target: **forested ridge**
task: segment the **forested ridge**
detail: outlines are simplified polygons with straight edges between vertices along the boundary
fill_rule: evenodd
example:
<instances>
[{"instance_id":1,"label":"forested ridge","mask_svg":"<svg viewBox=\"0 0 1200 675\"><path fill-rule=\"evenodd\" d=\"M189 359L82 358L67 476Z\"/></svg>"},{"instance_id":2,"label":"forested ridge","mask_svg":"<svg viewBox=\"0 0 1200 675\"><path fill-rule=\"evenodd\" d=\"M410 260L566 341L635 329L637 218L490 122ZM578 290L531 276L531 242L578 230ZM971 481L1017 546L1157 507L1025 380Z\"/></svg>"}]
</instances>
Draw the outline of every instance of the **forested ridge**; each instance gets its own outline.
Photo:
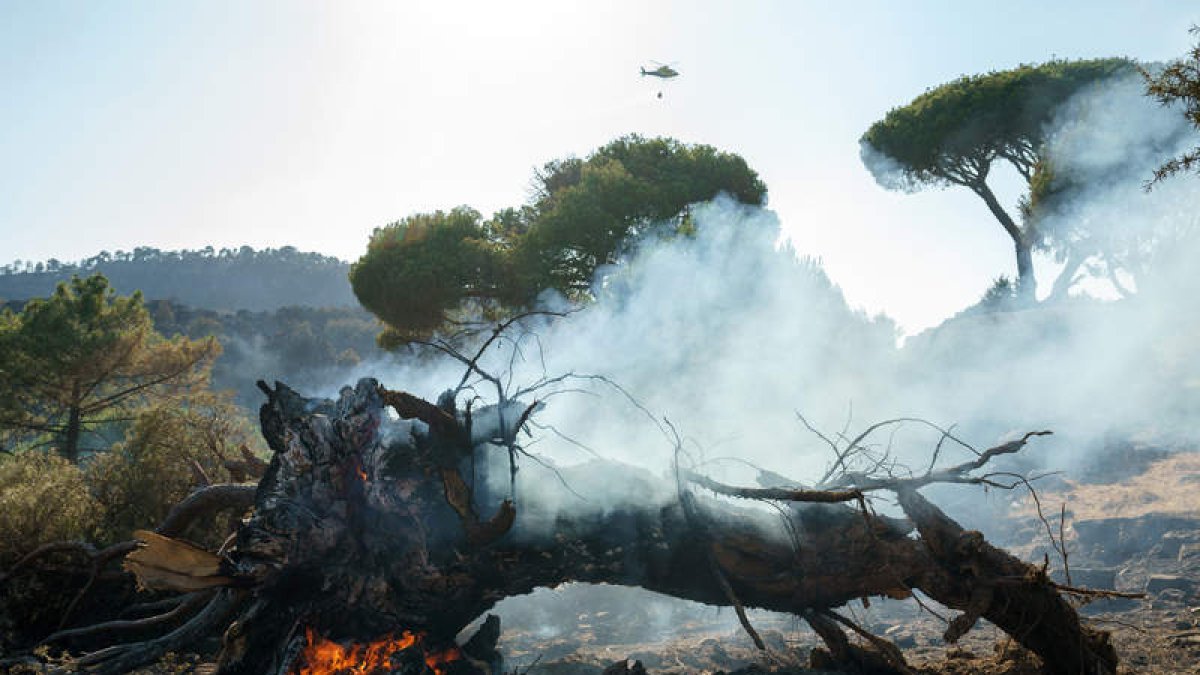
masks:
<instances>
[{"instance_id":1,"label":"forested ridge","mask_svg":"<svg viewBox=\"0 0 1200 675\"><path fill-rule=\"evenodd\" d=\"M77 262L18 260L0 267L0 300L22 300L49 295L58 283L76 275L104 274L119 293L130 293L139 289L147 300L168 299L189 306L211 309L264 311L290 305L341 307L358 305L347 282L348 264L334 257L312 252L302 252L291 246L256 250L251 247L166 251L140 245L131 251L102 252Z\"/></svg>"},{"instance_id":2,"label":"forested ridge","mask_svg":"<svg viewBox=\"0 0 1200 675\"><path fill-rule=\"evenodd\" d=\"M360 307L316 307L296 305L261 311L241 310L231 311L194 307L169 300L149 300L144 304L155 330L165 336L181 335L193 339L215 337L222 348L213 365L212 380L215 390L233 390L236 402L250 411L260 403L261 396L253 382L259 378L284 378L311 386L325 385L332 372L344 372L365 361L395 358L377 346L375 339L381 323ZM0 306L18 313L27 304L23 301L7 301Z\"/></svg>"}]
</instances>

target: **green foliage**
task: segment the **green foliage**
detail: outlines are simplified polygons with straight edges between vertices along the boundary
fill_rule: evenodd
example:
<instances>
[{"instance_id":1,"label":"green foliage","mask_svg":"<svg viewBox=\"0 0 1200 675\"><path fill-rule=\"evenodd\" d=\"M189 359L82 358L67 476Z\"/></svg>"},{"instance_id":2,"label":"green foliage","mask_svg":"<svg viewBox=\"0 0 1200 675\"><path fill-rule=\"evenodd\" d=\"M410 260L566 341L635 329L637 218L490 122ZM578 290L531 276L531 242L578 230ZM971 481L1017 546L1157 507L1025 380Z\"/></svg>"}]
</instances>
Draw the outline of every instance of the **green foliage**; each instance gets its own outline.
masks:
<instances>
[{"instance_id":1,"label":"green foliage","mask_svg":"<svg viewBox=\"0 0 1200 675\"><path fill-rule=\"evenodd\" d=\"M167 403L142 410L122 441L110 450L93 458L86 467L86 483L99 506L99 517L94 525L96 538L106 542L126 539L135 529L156 527L166 516L171 508L200 485L231 481L233 477L226 463L242 459L243 448L259 456L268 454L261 437L226 396L206 394L190 400L185 407ZM216 523L208 523L206 530L192 538L219 545L219 536L227 529Z\"/></svg>"},{"instance_id":2,"label":"green foliage","mask_svg":"<svg viewBox=\"0 0 1200 675\"><path fill-rule=\"evenodd\" d=\"M105 545L128 539L134 530L159 526L173 506L203 484L228 481L241 477L231 474L228 463L243 460L245 451L261 458L269 454L258 432L227 396L204 393L182 406L166 401L140 411L123 440L108 451L91 456L86 462L76 463L54 454L27 448L0 457L0 566L5 566L41 544L59 541L83 541ZM229 519L200 523L187 536L196 542L217 546L229 530Z\"/></svg>"},{"instance_id":3,"label":"green foliage","mask_svg":"<svg viewBox=\"0 0 1200 675\"><path fill-rule=\"evenodd\" d=\"M995 279L976 306L982 311L987 312L1007 311L1016 308L1018 302L1017 285L1006 276L1002 275Z\"/></svg>"},{"instance_id":4,"label":"green foliage","mask_svg":"<svg viewBox=\"0 0 1200 675\"><path fill-rule=\"evenodd\" d=\"M447 212L440 211L430 214L417 214L375 230L369 242L367 253L351 266L350 281L355 294L364 307L397 330L418 333L430 331L443 323L470 298L483 299L495 297L501 277L501 255L496 245L490 241L478 212L464 205Z\"/></svg>"},{"instance_id":5,"label":"green foliage","mask_svg":"<svg viewBox=\"0 0 1200 675\"><path fill-rule=\"evenodd\" d=\"M1185 117L1192 126L1200 131L1200 41L1184 57L1171 62L1157 74L1153 74L1142 68L1141 72L1147 83L1147 94L1163 105L1181 105ZM1157 169L1148 187L1176 173L1200 170L1200 145L1170 160ZM1200 37L1200 27L1194 25L1190 32Z\"/></svg>"},{"instance_id":6,"label":"green foliage","mask_svg":"<svg viewBox=\"0 0 1200 675\"><path fill-rule=\"evenodd\" d=\"M597 267L610 262L621 246L641 223L649 224L652 197L643 182L637 180L618 160L604 159L583 164L578 181L553 193L541 203L538 217L517 247L526 297L544 288L554 288L566 292L586 290Z\"/></svg>"},{"instance_id":7,"label":"green foliage","mask_svg":"<svg viewBox=\"0 0 1200 675\"><path fill-rule=\"evenodd\" d=\"M60 284L51 298L30 301L19 313L7 309L0 313L0 431L11 440L36 441L54 444L65 458L75 462L82 452L100 447L84 445L87 438L108 427L130 421L134 411L151 399L183 398L195 388L206 386L208 369L220 348L214 339L191 340L180 336L167 340L155 331L138 292L126 297L117 296L101 274Z\"/></svg>"},{"instance_id":8,"label":"green foliage","mask_svg":"<svg viewBox=\"0 0 1200 675\"><path fill-rule=\"evenodd\" d=\"M489 221L468 207L415 215L374 231L366 254L351 267L351 284L361 304L390 326L380 340L393 346L409 338L425 336L463 313L492 315L503 310L527 306L545 289L555 289L576 300L585 297L598 267L618 262L623 251L648 233L687 234L691 227L688 206L725 192L745 204L764 204L766 188L741 157L703 145L687 145L671 139L630 135L601 147L586 159L568 158L549 162L535 173L530 203L498 211Z\"/></svg>"},{"instance_id":9,"label":"green foliage","mask_svg":"<svg viewBox=\"0 0 1200 675\"><path fill-rule=\"evenodd\" d=\"M671 233L689 230L688 205L708 201L723 191L742 203L761 205L766 201L766 187L741 157L704 145L688 145L669 138L646 139L634 134L614 141L596 151L586 161L568 160L549 163L538 175L540 197L532 205L536 215L517 253L521 268L526 274L526 298L548 287L570 294L586 293L598 266L616 262L624 248L649 232Z\"/></svg>"},{"instance_id":10,"label":"green foliage","mask_svg":"<svg viewBox=\"0 0 1200 675\"><path fill-rule=\"evenodd\" d=\"M83 470L77 465L53 454L33 451L22 451L0 457L0 567L6 568L18 558L40 545L52 542L90 539L93 534L99 505L87 489Z\"/></svg>"},{"instance_id":11,"label":"green foliage","mask_svg":"<svg viewBox=\"0 0 1200 675\"><path fill-rule=\"evenodd\" d=\"M41 297L52 293L56 284L71 277L102 273L119 292L126 293L138 288L149 299L171 298L192 306L229 310L247 309L257 311L272 310L283 306L301 304L320 306L355 306L355 300L345 280L348 264L333 257L301 251L289 246L259 250L244 246L239 249L215 249L165 251L150 247L138 247L131 251L104 252L75 263L66 263L52 259L43 263L20 261L0 266L0 296L18 299Z\"/></svg>"},{"instance_id":12,"label":"green foliage","mask_svg":"<svg viewBox=\"0 0 1200 675\"><path fill-rule=\"evenodd\" d=\"M930 186L961 185L980 196L1014 243L1017 260L1019 294L1027 303L1035 300L1036 288L1032 259L1033 247L1050 245L1036 229L1036 218L1026 217L1019 226L999 202L986 181L995 161L1007 160L1030 185L1031 194L1020 202L1021 212L1030 217L1054 187L1053 175L1042 158L1045 135L1059 107L1084 87L1135 70L1136 64L1125 57L1074 61L1058 60L1039 65L1023 65L1014 69L963 77L927 91L905 106L895 108L869 128L860 140L864 163L883 187L913 191Z\"/></svg>"},{"instance_id":13,"label":"green foliage","mask_svg":"<svg viewBox=\"0 0 1200 675\"><path fill-rule=\"evenodd\" d=\"M1074 61L1058 60L1039 65L1023 65L1014 69L962 77L927 91L905 106L895 108L868 129L861 139L864 144L895 162L901 177L899 185L888 182L897 177L876 171L876 177L888 187L902 186L908 189L947 183L971 186L985 179L992 162L998 158L1010 161L1028 180L1044 140L1043 135L1059 106L1085 86L1117 75L1134 72L1135 64L1125 57ZM886 168L871 163L868 169Z\"/></svg>"}]
</instances>

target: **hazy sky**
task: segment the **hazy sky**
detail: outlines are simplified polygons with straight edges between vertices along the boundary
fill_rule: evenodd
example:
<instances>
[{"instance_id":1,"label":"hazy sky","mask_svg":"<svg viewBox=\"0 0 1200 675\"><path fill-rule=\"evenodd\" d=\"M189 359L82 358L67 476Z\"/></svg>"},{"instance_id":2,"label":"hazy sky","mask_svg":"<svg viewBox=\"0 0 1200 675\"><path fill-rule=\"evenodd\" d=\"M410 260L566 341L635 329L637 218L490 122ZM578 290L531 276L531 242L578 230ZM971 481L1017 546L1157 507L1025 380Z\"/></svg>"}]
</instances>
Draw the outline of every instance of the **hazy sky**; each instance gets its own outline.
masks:
<instances>
[{"instance_id":1,"label":"hazy sky","mask_svg":"<svg viewBox=\"0 0 1200 675\"><path fill-rule=\"evenodd\" d=\"M1149 61L1181 57L1191 42L1186 28L1200 21L1200 9L1188 2L757 2L298 2L65 2L0 0L0 260L78 260L104 249L296 246L354 260L364 248L372 228L418 211L468 204L485 213L524 201L532 169L549 159L586 152L622 134L667 135L740 153L770 188L770 201L800 253L818 257L854 306L894 316L908 333L927 327L976 300L995 276L1015 273L1011 244L979 200L961 189L901 195L878 188L859 160L857 139L874 120L923 91L956 76L1050 59L1125 55ZM637 74L652 59L675 63L683 76L665 84Z\"/></svg>"}]
</instances>

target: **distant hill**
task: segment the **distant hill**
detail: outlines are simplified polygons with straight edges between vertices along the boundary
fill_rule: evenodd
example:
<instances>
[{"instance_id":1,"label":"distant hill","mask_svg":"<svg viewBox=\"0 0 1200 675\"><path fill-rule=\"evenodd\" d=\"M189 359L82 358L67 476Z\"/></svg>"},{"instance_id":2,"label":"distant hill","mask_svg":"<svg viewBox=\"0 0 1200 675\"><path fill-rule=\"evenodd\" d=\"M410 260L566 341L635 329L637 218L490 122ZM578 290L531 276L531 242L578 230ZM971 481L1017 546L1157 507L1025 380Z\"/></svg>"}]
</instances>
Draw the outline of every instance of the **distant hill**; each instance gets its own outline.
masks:
<instances>
[{"instance_id":1,"label":"distant hill","mask_svg":"<svg viewBox=\"0 0 1200 675\"><path fill-rule=\"evenodd\" d=\"M119 293L127 294L139 289L148 300L169 300L193 307L220 310L268 311L287 306L332 307L358 307L348 280L349 264L330 256L300 251L292 247L258 250L245 246L238 249L165 251L141 246L131 251L104 252L77 263L63 263L53 259L43 262L19 262L0 266L0 299L20 301L50 295L57 283L76 275L104 274Z\"/></svg>"},{"instance_id":2,"label":"distant hill","mask_svg":"<svg viewBox=\"0 0 1200 675\"><path fill-rule=\"evenodd\" d=\"M223 349L212 370L213 384L217 390L234 390L238 403L251 410L257 409L264 397L254 383L260 379L270 382L278 379L310 394L332 394L338 385L351 383L367 369L384 368L410 356L409 352L391 353L378 348L375 338L384 326L362 307L314 307L292 306L263 311L239 310L235 312L193 308L166 300L150 300L145 303L156 330L167 336L184 335L193 338L216 336ZM0 310L21 311L26 301L1 301Z\"/></svg>"},{"instance_id":3,"label":"distant hill","mask_svg":"<svg viewBox=\"0 0 1200 675\"><path fill-rule=\"evenodd\" d=\"M253 410L262 402L262 394L254 384L258 379L287 381L289 385L314 393L333 393L330 388L353 381L351 375L361 363L380 364L394 360L397 356L383 351L376 345L375 336L384 328L376 318L360 307L325 308L292 306L266 311L241 310L233 312L198 309L163 300L147 302L147 307L158 331L166 335L180 334L195 338L213 335L222 343L223 352L214 366L213 383L217 389L234 389L239 403Z\"/></svg>"}]
</instances>

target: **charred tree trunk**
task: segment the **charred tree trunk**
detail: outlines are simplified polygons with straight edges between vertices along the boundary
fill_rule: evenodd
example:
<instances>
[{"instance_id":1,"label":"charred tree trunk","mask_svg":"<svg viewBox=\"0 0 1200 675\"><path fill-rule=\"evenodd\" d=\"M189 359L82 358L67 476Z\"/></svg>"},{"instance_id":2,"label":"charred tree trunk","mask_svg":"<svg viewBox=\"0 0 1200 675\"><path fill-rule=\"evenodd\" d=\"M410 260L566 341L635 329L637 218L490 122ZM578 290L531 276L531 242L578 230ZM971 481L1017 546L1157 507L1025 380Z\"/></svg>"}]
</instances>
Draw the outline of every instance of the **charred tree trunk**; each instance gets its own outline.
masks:
<instances>
[{"instance_id":1,"label":"charred tree trunk","mask_svg":"<svg viewBox=\"0 0 1200 675\"><path fill-rule=\"evenodd\" d=\"M1107 633L1081 625L1077 613L1058 592L1042 570L1021 561L987 543L979 533L965 530L913 490L899 490L900 505L916 524L922 540L932 553L945 576L921 588L947 606L966 610L947 629L945 638L951 642L966 633L981 616L1004 630L1026 648L1039 655L1051 673L1110 673L1116 671L1117 657Z\"/></svg>"},{"instance_id":2,"label":"charred tree trunk","mask_svg":"<svg viewBox=\"0 0 1200 675\"><path fill-rule=\"evenodd\" d=\"M331 637L365 640L405 630L423 635L425 650L445 650L461 629L501 599L570 581L631 585L705 603L756 607L802 615L870 595L905 597L917 588L948 606L965 611L946 636L955 639L980 617L988 618L1042 657L1054 673L1114 673L1117 660L1104 634L1089 631L1041 572L984 543L978 533L966 532L913 490L900 490L901 503L922 536L912 539L909 525L837 504L791 505L786 529L759 511L684 491L663 495L662 480L627 467L585 468L590 475L604 469L646 498L640 504L563 516L531 497L514 503L499 494L509 483L507 457L496 461L530 412L516 407L505 424L503 410L457 411L449 399L436 406L416 398L383 390L374 380L364 380L334 401L307 400L281 384L268 390L269 400L262 410L262 427L275 456L257 492L255 514L240 530L223 572L251 590L249 601L226 635L220 670L225 675L291 672L306 628ZM406 421L389 421L384 407L390 404ZM570 485L573 472L564 470L559 478Z\"/></svg>"},{"instance_id":3,"label":"charred tree trunk","mask_svg":"<svg viewBox=\"0 0 1200 675\"><path fill-rule=\"evenodd\" d=\"M850 654L833 608L867 596L908 597L915 588L962 613L945 635L955 641L982 616L1040 655L1053 673L1112 675L1117 661L1106 634L1087 629L1042 572L984 543L980 534L964 530L915 492L917 487L984 465L992 456L1018 450L1024 440L988 451L969 464L891 486L911 522L874 515L864 505L863 486L832 491L735 490L680 473L673 480L605 461L562 471L547 470L547 483L564 487L551 499L515 480L516 436L536 407L507 402L476 411L456 409L453 394L433 404L364 379L334 400L306 399L282 384L262 387L269 397L261 412L262 430L275 455L254 496L254 511L224 550L215 555L153 533L141 535L146 544L125 562L147 586L189 590L189 607L205 605L189 622L156 640L102 650L79 659L80 670L113 674L150 661L203 631L226 626L219 668L221 675L289 674L299 672L302 650L318 636L361 643L392 635L411 647L395 669L405 673L477 673L493 655L495 626L460 650L453 641L462 628L506 597L571 581L632 585L709 604L753 607L793 613L818 626L835 656ZM556 505L586 478L623 486L630 499L605 506L578 501L568 514ZM761 497L783 502L782 515L736 505L730 497ZM898 649L875 638L883 661L904 667ZM859 509L837 502L858 501Z\"/></svg>"}]
</instances>

